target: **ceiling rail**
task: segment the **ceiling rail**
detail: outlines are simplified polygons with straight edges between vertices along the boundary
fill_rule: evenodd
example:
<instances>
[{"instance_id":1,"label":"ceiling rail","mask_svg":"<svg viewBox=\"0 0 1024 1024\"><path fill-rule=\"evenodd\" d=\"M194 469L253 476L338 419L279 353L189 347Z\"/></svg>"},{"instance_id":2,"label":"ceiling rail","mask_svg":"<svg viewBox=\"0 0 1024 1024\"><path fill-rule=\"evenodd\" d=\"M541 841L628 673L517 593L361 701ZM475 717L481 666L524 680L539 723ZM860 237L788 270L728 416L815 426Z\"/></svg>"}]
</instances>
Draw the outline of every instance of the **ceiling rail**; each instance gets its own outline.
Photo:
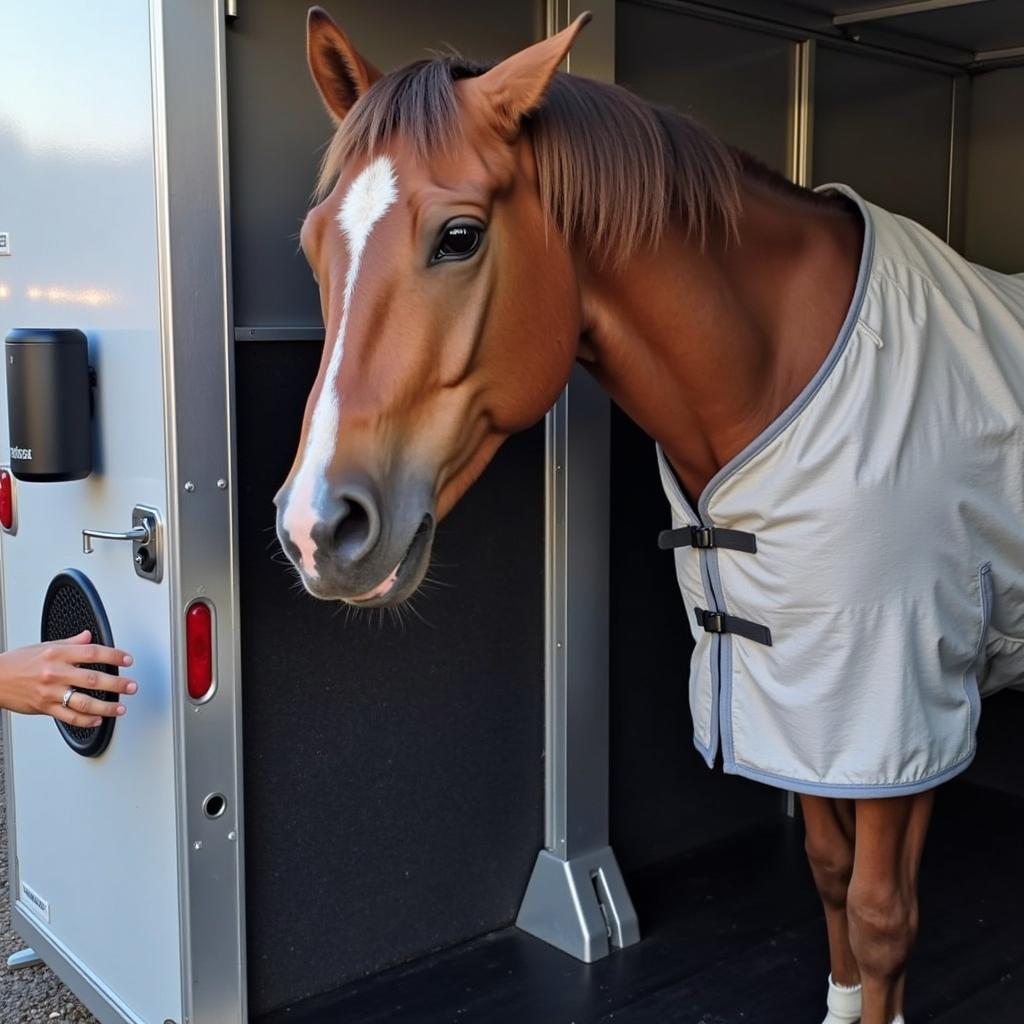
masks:
<instances>
[{"instance_id":1,"label":"ceiling rail","mask_svg":"<svg viewBox=\"0 0 1024 1024\"><path fill-rule=\"evenodd\" d=\"M905 2L895 3L835 15L832 19L833 26L841 26L901 16L928 12L986 2L990 0L905 0Z\"/></svg>"}]
</instances>

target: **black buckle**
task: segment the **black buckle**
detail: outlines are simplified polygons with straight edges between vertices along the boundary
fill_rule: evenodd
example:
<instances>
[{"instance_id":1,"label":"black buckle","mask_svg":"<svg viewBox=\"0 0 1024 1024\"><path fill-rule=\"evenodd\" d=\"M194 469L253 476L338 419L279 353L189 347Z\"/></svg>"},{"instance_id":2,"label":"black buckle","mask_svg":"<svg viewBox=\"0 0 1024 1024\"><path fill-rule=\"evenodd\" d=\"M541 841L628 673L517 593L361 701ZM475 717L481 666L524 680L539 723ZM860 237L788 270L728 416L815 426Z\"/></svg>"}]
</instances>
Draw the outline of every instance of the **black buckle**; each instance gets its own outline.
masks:
<instances>
[{"instance_id":1,"label":"black buckle","mask_svg":"<svg viewBox=\"0 0 1024 1024\"><path fill-rule=\"evenodd\" d=\"M706 631L713 634L720 634L731 633L768 646L772 646L771 632L768 627L721 612L694 608L696 623Z\"/></svg>"},{"instance_id":2,"label":"black buckle","mask_svg":"<svg viewBox=\"0 0 1024 1024\"><path fill-rule=\"evenodd\" d=\"M721 634L726 632L724 615L722 613L703 610L701 610L700 624L707 632Z\"/></svg>"},{"instance_id":3,"label":"black buckle","mask_svg":"<svg viewBox=\"0 0 1024 1024\"><path fill-rule=\"evenodd\" d=\"M658 537L658 545L663 550L686 546L704 550L715 548L724 548L756 554L757 544L755 535L741 531L704 525L689 525L661 531Z\"/></svg>"}]
</instances>

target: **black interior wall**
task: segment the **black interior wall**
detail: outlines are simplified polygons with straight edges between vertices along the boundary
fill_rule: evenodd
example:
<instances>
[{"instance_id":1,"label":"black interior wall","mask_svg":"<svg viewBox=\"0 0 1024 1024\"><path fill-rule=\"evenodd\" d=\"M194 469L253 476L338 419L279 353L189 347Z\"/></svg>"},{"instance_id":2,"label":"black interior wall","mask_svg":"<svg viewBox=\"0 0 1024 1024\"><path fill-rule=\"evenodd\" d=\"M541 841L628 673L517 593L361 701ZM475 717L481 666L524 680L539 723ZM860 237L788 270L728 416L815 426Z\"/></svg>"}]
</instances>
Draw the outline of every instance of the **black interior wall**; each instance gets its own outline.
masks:
<instances>
[{"instance_id":1,"label":"black interior wall","mask_svg":"<svg viewBox=\"0 0 1024 1024\"><path fill-rule=\"evenodd\" d=\"M815 185L836 181L848 183L869 201L914 219L944 239L947 232L952 76L942 73L822 46L818 50L815 66L814 109L813 180Z\"/></svg>"},{"instance_id":2,"label":"black interior wall","mask_svg":"<svg viewBox=\"0 0 1024 1024\"><path fill-rule=\"evenodd\" d=\"M970 126L967 168L965 254L970 259L1006 273L1024 273L1024 66L990 71L974 76L971 87Z\"/></svg>"},{"instance_id":3,"label":"black interior wall","mask_svg":"<svg viewBox=\"0 0 1024 1024\"><path fill-rule=\"evenodd\" d=\"M785 38L686 15L672 9L621 0L616 5L616 82L651 102L667 106L696 117L729 142L744 148L778 170L786 169L791 45Z\"/></svg>"},{"instance_id":4,"label":"black interior wall","mask_svg":"<svg viewBox=\"0 0 1024 1024\"><path fill-rule=\"evenodd\" d=\"M245 342L236 352L248 956L251 1011L258 1014L332 988L369 972L511 923L543 839L543 609L542 434L538 429L509 441L490 472L438 530L436 574L444 586L428 592L401 624L375 614L353 615L301 593L291 570L276 560L271 500L294 455L303 404L320 358L317 343Z\"/></svg>"},{"instance_id":5,"label":"black interior wall","mask_svg":"<svg viewBox=\"0 0 1024 1024\"><path fill-rule=\"evenodd\" d=\"M259 339L236 345L236 415L238 456L249 1011L257 1016L393 964L512 923L543 837L544 721L544 555L543 430L539 427L509 442L465 500L439 528L433 574L440 581L402 619L354 614L307 597L276 551L272 499L295 455L303 408L322 353L319 340L295 341L294 327L315 338L320 325L317 293L295 239L314 179L317 159L331 129L304 65L305 2L246 0L228 34L228 75L235 324L244 338L256 326ZM459 2L421 4L390 2L386 20L375 3L339 3L334 13L370 59L386 69L448 42L484 59L529 44L537 29L535 5L509 1L472 12Z\"/></svg>"}]
</instances>

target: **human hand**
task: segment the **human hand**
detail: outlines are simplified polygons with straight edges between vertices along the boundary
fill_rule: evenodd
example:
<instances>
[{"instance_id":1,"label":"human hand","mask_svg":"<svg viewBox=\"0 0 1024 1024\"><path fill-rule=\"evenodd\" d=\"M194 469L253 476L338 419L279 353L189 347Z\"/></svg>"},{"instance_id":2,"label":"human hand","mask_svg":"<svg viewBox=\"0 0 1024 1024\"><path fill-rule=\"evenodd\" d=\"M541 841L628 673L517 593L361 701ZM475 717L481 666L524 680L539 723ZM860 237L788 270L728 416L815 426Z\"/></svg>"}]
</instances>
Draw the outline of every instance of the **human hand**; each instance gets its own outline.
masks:
<instances>
[{"instance_id":1,"label":"human hand","mask_svg":"<svg viewBox=\"0 0 1024 1024\"><path fill-rule=\"evenodd\" d=\"M16 649L0 654L0 706L18 713L49 715L70 725L85 728L97 727L104 717L116 717L127 713L122 703L97 699L78 690L97 690L121 694L134 694L139 687L134 680L79 666L97 664L125 667L132 666L133 658L124 651L91 643L91 634L87 630L65 640L47 642ZM69 688L76 688L65 707L62 702Z\"/></svg>"}]
</instances>

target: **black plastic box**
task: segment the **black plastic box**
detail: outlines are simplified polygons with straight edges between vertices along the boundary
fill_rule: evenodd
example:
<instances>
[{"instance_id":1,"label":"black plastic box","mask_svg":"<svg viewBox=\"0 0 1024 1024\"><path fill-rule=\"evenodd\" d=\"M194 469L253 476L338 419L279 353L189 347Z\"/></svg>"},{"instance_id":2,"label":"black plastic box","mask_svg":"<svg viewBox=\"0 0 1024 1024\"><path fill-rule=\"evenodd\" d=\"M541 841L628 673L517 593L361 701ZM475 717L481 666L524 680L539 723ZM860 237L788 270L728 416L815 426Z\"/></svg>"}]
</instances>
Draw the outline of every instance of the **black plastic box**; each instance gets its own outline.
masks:
<instances>
[{"instance_id":1,"label":"black plastic box","mask_svg":"<svg viewBox=\"0 0 1024 1024\"><path fill-rule=\"evenodd\" d=\"M21 481L70 481L87 477L92 471L91 389L87 342L84 333L76 329L16 329L7 335L5 342L5 362L7 378L11 472Z\"/></svg>"}]
</instances>

